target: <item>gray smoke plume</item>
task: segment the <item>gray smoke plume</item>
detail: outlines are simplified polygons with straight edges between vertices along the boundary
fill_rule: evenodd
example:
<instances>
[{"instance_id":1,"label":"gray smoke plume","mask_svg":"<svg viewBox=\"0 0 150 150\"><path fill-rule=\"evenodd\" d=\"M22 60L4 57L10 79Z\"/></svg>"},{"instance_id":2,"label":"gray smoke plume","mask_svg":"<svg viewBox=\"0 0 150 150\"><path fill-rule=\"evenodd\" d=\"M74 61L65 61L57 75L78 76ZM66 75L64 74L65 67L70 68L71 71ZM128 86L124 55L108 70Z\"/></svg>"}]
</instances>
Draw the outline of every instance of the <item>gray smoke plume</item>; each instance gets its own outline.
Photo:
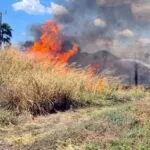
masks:
<instances>
[{"instance_id":1,"label":"gray smoke plume","mask_svg":"<svg viewBox=\"0 0 150 150\"><path fill-rule=\"evenodd\" d=\"M41 25L39 24L34 24L30 26L28 30L28 34L33 37L34 42L35 41L39 39L41 35L41 30L40 29Z\"/></svg>"},{"instance_id":2,"label":"gray smoke plume","mask_svg":"<svg viewBox=\"0 0 150 150\"><path fill-rule=\"evenodd\" d=\"M150 25L149 27L150 19L150 0L81 0L64 0L57 4L53 2L51 4L51 12L53 13L54 19L58 22L61 27L62 31L61 36L62 34L62 40L67 41L77 42L81 48L82 52L94 53L100 50L107 50L120 57L134 57L133 54L124 55L125 52L127 52L127 49L136 49L134 48L140 45L136 43L141 43L144 52L143 53L147 52L148 43L144 42L142 43L141 41L150 41ZM39 25L32 25L29 33L37 40L40 36Z\"/></svg>"},{"instance_id":3,"label":"gray smoke plume","mask_svg":"<svg viewBox=\"0 0 150 150\"><path fill-rule=\"evenodd\" d=\"M34 24L30 25L27 29L27 32L25 33L29 36L27 37L31 37L24 42L20 42L20 43L19 46L20 44L20 48L22 51L26 51L29 47L31 47L35 41L39 40L39 39L41 35L41 30L40 29L41 25L39 24Z\"/></svg>"},{"instance_id":4,"label":"gray smoke plume","mask_svg":"<svg viewBox=\"0 0 150 150\"><path fill-rule=\"evenodd\" d=\"M93 53L100 50L105 50L110 51L116 55L121 56L122 53L124 53L124 49L130 48L133 46L135 46L137 41L142 38L143 40L149 38L150 38L150 28L148 24L150 23L150 0L81 0L66 0L58 4L54 4L58 7L52 7L54 17L58 21L61 26L63 35L68 39L72 39L78 42L80 47L83 52ZM60 7L64 11L61 12L58 8Z\"/></svg>"},{"instance_id":5,"label":"gray smoke plume","mask_svg":"<svg viewBox=\"0 0 150 150\"><path fill-rule=\"evenodd\" d=\"M70 61L73 62L78 62L82 66L93 64L100 64L101 70L113 70L117 75L121 75L130 83L134 83L135 73L136 66L138 69L138 79L140 84L150 85L150 69L148 64L150 63L150 29L149 25L150 21L150 0L81 0L66 0L65 2L61 2L60 6L64 11L57 13L57 9L53 7L54 15L55 20L61 25L63 39L74 41L78 43L81 49L81 52L75 55Z\"/></svg>"},{"instance_id":6,"label":"gray smoke plume","mask_svg":"<svg viewBox=\"0 0 150 150\"><path fill-rule=\"evenodd\" d=\"M148 84L150 87L150 69L148 64L150 63L150 25L149 27L150 19L150 0L63 0L59 4L53 3L51 5L51 10L53 14L54 18L59 24L61 28L61 37L63 41L63 52L72 46L72 42L77 42L80 48L80 52L75 55L69 62L76 62L82 66L93 64L100 64L101 71L107 69L112 70L118 75L126 76L128 82L134 83L135 66L138 66L140 73L139 72L140 83ZM31 32L34 36L36 41L40 36L40 31L38 27L32 25Z\"/></svg>"}]
</instances>

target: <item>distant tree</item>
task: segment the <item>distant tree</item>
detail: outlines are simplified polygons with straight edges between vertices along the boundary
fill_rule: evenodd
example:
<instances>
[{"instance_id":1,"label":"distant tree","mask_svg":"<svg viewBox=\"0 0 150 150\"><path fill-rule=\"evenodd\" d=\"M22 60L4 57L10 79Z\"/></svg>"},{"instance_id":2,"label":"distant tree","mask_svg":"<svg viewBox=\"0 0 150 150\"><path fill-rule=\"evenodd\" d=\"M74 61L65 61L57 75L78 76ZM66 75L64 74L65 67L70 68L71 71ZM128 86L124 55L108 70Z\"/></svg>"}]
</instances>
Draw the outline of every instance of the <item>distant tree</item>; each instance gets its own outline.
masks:
<instances>
[{"instance_id":1,"label":"distant tree","mask_svg":"<svg viewBox=\"0 0 150 150\"><path fill-rule=\"evenodd\" d=\"M2 45L3 44L7 46L11 44L12 33L12 29L10 25L6 23L2 23L0 27L0 48Z\"/></svg>"}]
</instances>

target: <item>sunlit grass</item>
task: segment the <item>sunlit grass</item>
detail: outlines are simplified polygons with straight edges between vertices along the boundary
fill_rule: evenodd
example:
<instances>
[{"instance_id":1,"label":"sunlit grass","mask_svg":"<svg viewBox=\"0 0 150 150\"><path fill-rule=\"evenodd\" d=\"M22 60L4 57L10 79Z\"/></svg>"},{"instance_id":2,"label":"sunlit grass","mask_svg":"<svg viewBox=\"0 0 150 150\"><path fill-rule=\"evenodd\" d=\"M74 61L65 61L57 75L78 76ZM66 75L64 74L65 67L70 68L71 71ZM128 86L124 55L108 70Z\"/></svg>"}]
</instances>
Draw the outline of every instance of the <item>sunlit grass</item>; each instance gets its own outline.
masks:
<instances>
[{"instance_id":1,"label":"sunlit grass","mask_svg":"<svg viewBox=\"0 0 150 150\"><path fill-rule=\"evenodd\" d=\"M143 88L132 88L128 90L124 90L119 87L111 85L111 82L108 82L107 78L101 77L93 73L91 68L87 68L86 70L80 69L76 69L75 67L67 66L67 64L58 63L51 61L47 58L43 59L39 61L34 59L29 55L16 50L15 48L11 48L0 51L0 56L0 103L10 109L15 109L16 112L20 113L24 111L29 111L35 115L39 114L43 114L55 112L59 110L63 111L72 108L84 106L101 106L108 105L140 99L146 96L147 94Z\"/></svg>"},{"instance_id":2,"label":"sunlit grass","mask_svg":"<svg viewBox=\"0 0 150 150\"><path fill-rule=\"evenodd\" d=\"M22 53L14 49L10 49L8 50L4 50L0 52L0 77L1 99L6 101L8 103L10 108L14 108L19 111L25 110L36 111L42 113L52 111L53 105L57 105L58 109L67 109L71 105L75 106L77 104L86 105L86 103L92 103L92 100L105 90L105 79L94 76L90 71L90 69L86 71L69 67L64 64L55 63L48 63L48 65L46 61L41 61L37 62L37 61L28 57L28 55ZM60 107L67 107L65 108L58 108ZM99 104L101 103L99 99Z\"/></svg>"}]
</instances>

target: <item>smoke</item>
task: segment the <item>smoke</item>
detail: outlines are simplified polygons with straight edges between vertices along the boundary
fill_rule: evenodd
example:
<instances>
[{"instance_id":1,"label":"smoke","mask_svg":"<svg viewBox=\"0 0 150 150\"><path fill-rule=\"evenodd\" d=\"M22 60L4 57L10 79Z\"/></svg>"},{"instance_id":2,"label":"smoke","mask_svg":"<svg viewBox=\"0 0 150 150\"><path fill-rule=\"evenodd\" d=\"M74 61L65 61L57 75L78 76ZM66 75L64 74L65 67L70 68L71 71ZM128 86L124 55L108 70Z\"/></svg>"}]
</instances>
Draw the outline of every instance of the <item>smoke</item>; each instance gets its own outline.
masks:
<instances>
[{"instance_id":1,"label":"smoke","mask_svg":"<svg viewBox=\"0 0 150 150\"><path fill-rule=\"evenodd\" d=\"M143 54L148 52L147 47L149 46L150 36L150 25L149 27L150 19L150 0L81 0L64 0L57 4L53 2L51 4L51 10L53 17L59 24L61 28L61 34L62 40L72 43L72 42L76 42L79 46L82 52L94 53L98 51L105 50L114 54L120 57L128 57L133 58L135 55L135 49L131 54L129 49L142 48ZM41 34L39 28L40 25L32 25L29 30L29 34L35 39L33 40L38 40ZM137 56L142 52L138 52ZM144 58L138 58L144 60ZM125 55L123 54L128 53Z\"/></svg>"},{"instance_id":2,"label":"smoke","mask_svg":"<svg viewBox=\"0 0 150 150\"><path fill-rule=\"evenodd\" d=\"M118 57L133 58L135 57L135 52L139 59L149 62L145 59L145 54L150 48L148 48L150 39L150 25L149 27L150 19L150 0L81 0L64 0L57 4L53 2L51 4L51 10L53 17L59 24L61 28L61 37L64 43L69 43L76 42L79 46L82 52L94 53L98 51L102 51L105 50L112 53ZM34 40L38 40L41 34L39 28L40 25L32 25L28 33L34 37ZM141 49L137 51L135 49Z\"/></svg>"},{"instance_id":3,"label":"smoke","mask_svg":"<svg viewBox=\"0 0 150 150\"><path fill-rule=\"evenodd\" d=\"M84 66L92 64L100 64L100 69L104 70L108 69L115 72L120 75L125 76L124 80L126 77L128 82L134 83L135 71L135 64L137 64L139 71L138 77L141 84L150 84L150 71L148 63L150 63L150 50L149 46L150 36L150 29L149 25L150 21L150 0L81 0L67 0L63 3L61 3L62 7L68 12L66 13L60 13L54 16L55 20L61 25L63 38L68 40L75 41L78 43L81 49L81 52L72 58L71 62L75 61Z\"/></svg>"},{"instance_id":4,"label":"smoke","mask_svg":"<svg viewBox=\"0 0 150 150\"><path fill-rule=\"evenodd\" d=\"M39 24L32 24L28 29L28 35L32 37L33 39L33 41L35 41L39 39L41 35L41 30L40 29L41 25Z\"/></svg>"},{"instance_id":5,"label":"smoke","mask_svg":"<svg viewBox=\"0 0 150 150\"><path fill-rule=\"evenodd\" d=\"M149 81L150 84L150 79L146 79L150 76L149 65L146 65L150 63L150 25L149 27L150 19L150 0L64 0L57 4L53 2L51 5L51 11L55 20L60 25L61 31L61 36L63 43L63 52L72 47L72 43L74 42L78 44L80 48L79 53L74 56L70 61L71 62L75 61L84 66L91 64L100 64L100 67L104 69L116 70L119 74L128 74L129 79L130 81L130 75L134 76L134 65L137 63L140 67L142 71L141 78L145 82ZM28 33L33 36L34 40L38 40L41 34L39 29L40 25L32 25ZM26 45L30 45L33 43L27 42ZM129 71L132 70L132 72Z\"/></svg>"},{"instance_id":6,"label":"smoke","mask_svg":"<svg viewBox=\"0 0 150 150\"><path fill-rule=\"evenodd\" d=\"M29 38L25 41L23 41L19 42L20 48L22 51L25 51L33 45L35 41L39 40L39 39L41 35L42 34L40 29L41 25L42 24L34 24L30 25L27 29L26 34L28 37Z\"/></svg>"},{"instance_id":7,"label":"smoke","mask_svg":"<svg viewBox=\"0 0 150 150\"><path fill-rule=\"evenodd\" d=\"M100 50L105 50L110 51L116 55L123 57L121 54L124 49L124 47L128 47L135 46L137 39L145 38L144 36L148 36L149 28L148 24L150 20L150 2L147 0L81 0L83 1L77 0L67 0L58 5L53 3L52 5L54 18L61 25L62 29L62 33L64 36L64 38L71 39L78 42L78 43L81 48L82 52L94 53ZM150 38L150 37L146 37L146 38Z\"/></svg>"}]
</instances>

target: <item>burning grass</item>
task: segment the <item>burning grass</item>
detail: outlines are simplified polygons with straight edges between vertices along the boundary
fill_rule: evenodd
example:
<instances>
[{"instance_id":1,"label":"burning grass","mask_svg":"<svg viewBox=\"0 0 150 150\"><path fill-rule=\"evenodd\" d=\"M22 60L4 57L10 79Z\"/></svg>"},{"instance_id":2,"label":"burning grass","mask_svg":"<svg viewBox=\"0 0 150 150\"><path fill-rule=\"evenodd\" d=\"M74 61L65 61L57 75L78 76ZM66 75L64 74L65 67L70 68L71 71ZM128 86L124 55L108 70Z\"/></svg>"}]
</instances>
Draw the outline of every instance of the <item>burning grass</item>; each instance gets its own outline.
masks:
<instances>
[{"instance_id":1,"label":"burning grass","mask_svg":"<svg viewBox=\"0 0 150 150\"><path fill-rule=\"evenodd\" d=\"M150 97L149 93L144 90L144 88L133 88L129 89L115 88L114 83L113 86L104 78L94 75L92 67L86 70L76 69L63 63L47 63L47 59L45 59L38 61L29 57L25 54L12 48L6 50L0 51L0 144L0 149L62 149L110 149L130 149L131 147L135 149L147 149L149 145L148 137L149 133L149 99L143 99L143 97ZM54 112L68 110L66 109L73 108L66 112L48 116L36 116L39 115L45 115ZM74 108L80 107L83 106L92 106L92 107L77 109L74 112ZM94 106L104 106L104 105L109 107L100 108ZM142 100L139 102L134 100ZM116 105L121 103L121 105Z\"/></svg>"},{"instance_id":2,"label":"burning grass","mask_svg":"<svg viewBox=\"0 0 150 150\"><path fill-rule=\"evenodd\" d=\"M0 54L0 106L4 106L19 113L26 111L30 111L34 115L39 115L57 112L58 111L64 111L73 108L84 106L100 106L114 104L122 102L126 102L132 100L140 99L146 96L146 93L143 88L124 90L120 89L116 90L115 87L111 87L111 83L107 84L107 79L94 75L90 68L86 70L76 69L63 63L45 63L45 59L38 62L27 55L16 50L17 49L9 48L11 49L1 51Z\"/></svg>"},{"instance_id":3,"label":"burning grass","mask_svg":"<svg viewBox=\"0 0 150 150\"><path fill-rule=\"evenodd\" d=\"M18 112L22 112L24 110L31 111L34 115L38 114L42 114L54 112L58 110L63 111L70 108L72 104L73 107L79 106L85 106L88 104L102 104L101 100L94 102L94 99L100 95L104 90L105 83L104 79L98 78L97 76L93 76L92 72L88 70L86 71L68 67L64 64L45 64L45 61L41 61L37 63L35 60L29 58L25 55L16 50L11 48L12 49L5 50L0 52L0 85L1 103L3 102L4 106L6 103L8 108L16 108Z\"/></svg>"},{"instance_id":4,"label":"burning grass","mask_svg":"<svg viewBox=\"0 0 150 150\"><path fill-rule=\"evenodd\" d=\"M108 104L127 101L132 99L132 91L130 97L125 94L121 94L116 92L115 86L111 87L109 82L107 85L107 79L95 75L97 68L97 64L93 65L92 68L82 69L77 69L74 67L67 65L68 60L77 52L78 48L77 44L73 44L72 48L62 53L62 42L60 39L60 31L59 27L56 22L52 21L48 21L42 25L40 29L42 33L40 38L24 53L11 48L0 52L0 106L7 106L7 108L16 110L16 112L20 113L24 111L29 111L34 115L38 115L52 113L59 111L64 111L70 108L75 108L81 106L90 106L88 105L100 106ZM141 97L145 94L144 91L137 93L141 93ZM136 93L137 100L140 95Z\"/></svg>"}]
</instances>

